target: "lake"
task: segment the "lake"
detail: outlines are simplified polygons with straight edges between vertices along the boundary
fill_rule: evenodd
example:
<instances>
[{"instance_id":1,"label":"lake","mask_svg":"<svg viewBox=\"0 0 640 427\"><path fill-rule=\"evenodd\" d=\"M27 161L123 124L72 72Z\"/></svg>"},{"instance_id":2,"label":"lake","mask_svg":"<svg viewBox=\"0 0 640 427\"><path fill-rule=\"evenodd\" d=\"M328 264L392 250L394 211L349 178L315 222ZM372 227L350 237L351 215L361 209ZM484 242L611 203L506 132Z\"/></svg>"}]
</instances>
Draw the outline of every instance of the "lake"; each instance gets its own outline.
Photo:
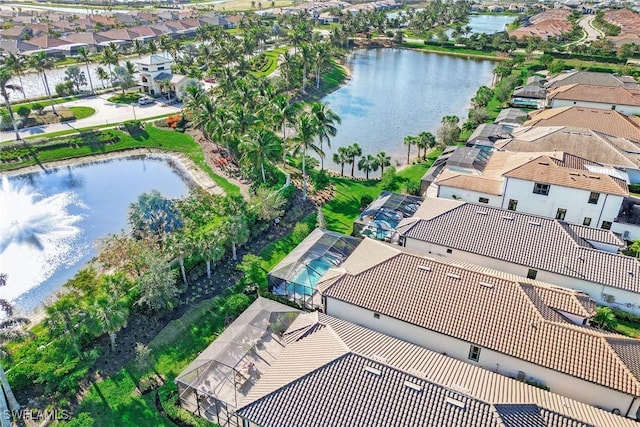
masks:
<instances>
[{"instance_id":1,"label":"lake","mask_svg":"<svg viewBox=\"0 0 640 427\"><path fill-rule=\"evenodd\" d=\"M101 237L129 229L127 220L128 206L142 194L155 189L170 198L178 198L188 194L187 182L168 158L160 156L146 157L128 157L91 163L86 163L9 177L0 189L0 271L8 274L7 286L2 289L2 297L13 300L21 311L31 311L55 292L80 269L97 254L95 245ZM9 208L3 212L3 206Z\"/></svg>"},{"instance_id":2,"label":"lake","mask_svg":"<svg viewBox=\"0 0 640 427\"><path fill-rule=\"evenodd\" d=\"M392 156L392 165L406 164L407 149L402 143L405 136L427 131L435 133L444 115L456 115L462 119L467 117L470 100L481 85L489 85L496 62L488 60L481 60L401 49L373 49L369 50L358 50L348 56L347 63L353 75L345 85L321 99L343 119L336 136L331 140L331 149L326 149L325 168L339 171L339 166L332 162L332 153L339 147L358 142L363 150L363 154L375 154L381 150ZM414 146L413 155L417 152Z\"/></svg>"}]
</instances>

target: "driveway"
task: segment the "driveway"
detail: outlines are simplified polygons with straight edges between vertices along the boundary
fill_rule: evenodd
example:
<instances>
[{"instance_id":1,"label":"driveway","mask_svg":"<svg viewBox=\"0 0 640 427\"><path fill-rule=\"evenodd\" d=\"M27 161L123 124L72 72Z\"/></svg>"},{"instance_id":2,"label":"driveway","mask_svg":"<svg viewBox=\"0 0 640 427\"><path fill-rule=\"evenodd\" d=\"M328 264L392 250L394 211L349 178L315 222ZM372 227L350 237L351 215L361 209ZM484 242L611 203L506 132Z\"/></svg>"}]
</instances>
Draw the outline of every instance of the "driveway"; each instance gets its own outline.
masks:
<instances>
[{"instance_id":1,"label":"driveway","mask_svg":"<svg viewBox=\"0 0 640 427\"><path fill-rule=\"evenodd\" d=\"M97 110L92 116L83 119L62 123L58 123L27 128L19 130L21 137L26 138L65 130L82 128L101 125L115 124L130 120L138 119L139 120L161 115L176 113L181 111L181 105L164 106L159 103L150 104L146 106L115 104L106 100L114 94L102 94L102 95L85 98L57 105L66 107L77 106L86 106ZM15 133L11 131L0 132L0 142L11 141L15 140ZM46 101L41 101L43 105L47 106ZM51 109L49 105L47 109Z\"/></svg>"}]
</instances>

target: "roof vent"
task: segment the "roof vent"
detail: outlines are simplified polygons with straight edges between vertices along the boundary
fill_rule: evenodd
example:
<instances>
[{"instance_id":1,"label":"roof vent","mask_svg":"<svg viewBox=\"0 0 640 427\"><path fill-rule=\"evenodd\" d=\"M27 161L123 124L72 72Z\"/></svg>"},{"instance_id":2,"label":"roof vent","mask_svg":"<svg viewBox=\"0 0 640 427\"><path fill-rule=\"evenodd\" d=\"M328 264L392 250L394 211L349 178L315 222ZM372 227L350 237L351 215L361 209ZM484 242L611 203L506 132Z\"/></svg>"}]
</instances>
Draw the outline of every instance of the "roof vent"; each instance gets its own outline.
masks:
<instances>
[{"instance_id":1,"label":"roof vent","mask_svg":"<svg viewBox=\"0 0 640 427\"><path fill-rule=\"evenodd\" d=\"M459 400L448 397L444 399L446 403L457 407L461 409L465 409L465 403Z\"/></svg>"},{"instance_id":2,"label":"roof vent","mask_svg":"<svg viewBox=\"0 0 640 427\"><path fill-rule=\"evenodd\" d=\"M420 392L423 390L423 387L419 385L409 381L405 381L404 383L405 387L407 387L413 390Z\"/></svg>"},{"instance_id":3,"label":"roof vent","mask_svg":"<svg viewBox=\"0 0 640 427\"><path fill-rule=\"evenodd\" d=\"M477 214L482 215L486 215L484 216L488 215L488 212L486 211L476 211Z\"/></svg>"},{"instance_id":4,"label":"roof vent","mask_svg":"<svg viewBox=\"0 0 640 427\"><path fill-rule=\"evenodd\" d=\"M377 376L381 376L381 371L372 367L368 366L365 366L364 369L366 371Z\"/></svg>"},{"instance_id":5,"label":"roof vent","mask_svg":"<svg viewBox=\"0 0 640 427\"><path fill-rule=\"evenodd\" d=\"M457 274L451 273L447 273L447 277L454 279L458 279L457 280L461 279L461 276Z\"/></svg>"},{"instance_id":6,"label":"roof vent","mask_svg":"<svg viewBox=\"0 0 640 427\"><path fill-rule=\"evenodd\" d=\"M527 222L531 225L537 226L541 226L541 223L540 222L532 221Z\"/></svg>"},{"instance_id":7,"label":"roof vent","mask_svg":"<svg viewBox=\"0 0 640 427\"><path fill-rule=\"evenodd\" d=\"M483 287L492 289L494 286L493 284L486 282L481 281L480 280L479 285Z\"/></svg>"},{"instance_id":8,"label":"roof vent","mask_svg":"<svg viewBox=\"0 0 640 427\"><path fill-rule=\"evenodd\" d=\"M432 269L431 267L422 265L418 265L417 267L419 270L426 271L431 271Z\"/></svg>"},{"instance_id":9,"label":"roof vent","mask_svg":"<svg viewBox=\"0 0 640 427\"><path fill-rule=\"evenodd\" d=\"M505 216L507 215L501 217L504 218L502 219L513 221L514 219L514 217L510 216Z\"/></svg>"},{"instance_id":10,"label":"roof vent","mask_svg":"<svg viewBox=\"0 0 640 427\"><path fill-rule=\"evenodd\" d=\"M547 162L538 162L539 165L549 166L549 163Z\"/></svg>"},{"instance_id":11,"label":"roof vent","mask_svg":"<svg viewBox=\"0 0 640 427\"><path fill-rule=\"evenodd\" d=\"M628 274L631 276L634 276L634 272L632 270L628 270Z\"/></svg>"}]
</instances>

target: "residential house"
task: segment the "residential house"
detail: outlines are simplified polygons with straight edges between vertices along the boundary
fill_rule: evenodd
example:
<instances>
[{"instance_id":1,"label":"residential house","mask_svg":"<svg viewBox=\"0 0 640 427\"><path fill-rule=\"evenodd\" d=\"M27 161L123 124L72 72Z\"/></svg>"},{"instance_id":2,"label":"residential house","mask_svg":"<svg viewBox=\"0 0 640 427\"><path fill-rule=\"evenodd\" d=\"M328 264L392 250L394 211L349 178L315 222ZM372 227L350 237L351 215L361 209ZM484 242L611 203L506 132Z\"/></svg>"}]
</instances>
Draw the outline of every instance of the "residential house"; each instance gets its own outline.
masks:
<instances>
[{"instance_id":1,"label":"residential house","mask_svg":"<svg viewBox=\"0 0 640 427\"><path fill-rule=\"evenodd\" d=\"M546 107L546 99L547 91L543 85L545 81L544 79L538 76L532 76L527 79L526 85L514 88L510 103L514 107L531 108L538 109Z\"/></svg>"},{"instance_id":2,"label":"residential house","mask_svg":"<svg viewBox=\"0 0 640 427\"><path fill-rule=\"evenodd\" d=\"M192 79L180 74L173 74L170 69L173 64L173 59L158 54L154 54L135 61L139 75L139 84L142 88L144 92L152 96L161 96L167 100L179 100L183 98L185 85Z\"/></svg>"},{"instance_id":3,"label":"residential house","mask_svg":"<svg viewBox=\"0 0 640 427\"><path fill-rule=\"evenodd\" d=\"M533 16L522 25L516 29L508 31L509 36L513 36L520 40L533 37L538 37L543 40L547 40L552 37L557 39L562 38L564 34L572 30L572 26L568 19L571 11L554 9L544 11Z\"/></svg>"},{"instance_id":4,"label":"residential house","mask_svg":"<svg viewBox=\"0 0 640 427\"><path fill-rule=\"evenodd\" d=\"M640 89L640 85L636 82L634 78L630 76L619 76L615 74L607 73L584 71L572 71L561 73L549 79L544 85L546 89L550 91L561 86L566 86L574 84L615 87L624 87L630 89Z\"/></svg>"},{"instance_id":5,"label":"residential house","mask_svg":"<svg viewBox=\"0 0 640 427\"><path fill-rule=\"evenodd\" d=\"M534 111L529 114L529 119L523 125L537 127L562 126L591 129L597 132L616 137L625 138L636 143L640 143L640 117L625 115L615 110L590 108L577 106L565 107Z\"/></svg>"},{"instance_id":6,"label":"residential house","mask_svg":"<svg viewBox=\"0 0 640 427\"><path fill-rule=\"evenodd\" d=\"M469 173L480 173L485 167L487 162L491 155L489 150L473 147L468 147L448 146L443 149L443 151L421 179L421 194L425 194L428 188L433 182L442 172L447 167L465 171Z\"/></svg>"},{"instance_id":7,"label":"residential house","mask_svg":"<svg viewBox=\"0 0 640 427\"><path fill-rule=\"evenodd\" d=\"M452 258L585 292L597 302L635 313L640 313L640 263L638 259L616 254L617 250L625 246L621 238L612 231L572 224L558 220L480 204L438 198L425 200L414 216L402 222L397 229L407 248L421 253Z\"/></svg>"},{"instance_id":8,"label":"residential house","mask_svg":"<svg viewBox=\"0 0 640 427\"><path fill-rule=\"evenodd\" d=\"M528 114L525 110L517 108L505 108L507 109L502 109L494 121L494 124L501 124L509 126L512 128L516 128L522 126L526 120Z\"/></svg>"},{"instance_id":9,"label":"residential house","mask_svg":"<svg viewBox=\"0 0 640 427\"><path fill-rule=\"evenodd\" d=\"M523 277L505 276L430 258L401 250L397 247L366 238L339 269L329 270L318 285L323 299L326 314L357 324L486 369L548 387L554 393L633 418L640 414L640 371L637 367L637 356L640 352L640 341L581 325L595 309L593 302L582 293L527 280ZM531 425L524 422L514 425Z\"/></svg>"},{"instance_id":10,"label":"residential house","mask_svg":"<svg viewBox=\"0 0 640 427\"><path fill-rule=\"evenodd\" d=\"M579 84L572 84L557 87L548 93L547 98L548 105L552 108L557 108L575 105L588 108L607 109L615 110L627 115L640 114L640 89L630 89L620 86L602 86Z\"/></svg>"},{"instance_id":11,"label":"residential house","mask_svg":"<svg viewBox=\"0 0 640 427\"><path fill-rule=\"evenodd\" d=\"M12 26L14 27L7 28L0 30L0 38L6 40L25 40L30 38L34 36L33 30L31 28L24 26Z\"/></svg>"},{"instance_id":12,"label":"residential house","mask_svg":"<svg viewBox=\"0 0 640 427\"><path fill-rule=\"evenodd\" d=\"M493 124L483 123L478 125L474 131L469 137L466 142L466 145L470 147L484 148L489 150L493 148L494 143L498 140L509 138L511 135L512 127L505 124Z\"/></svg>"},{"instance_id":13,"label":"residential house","mask_svg":"<svg viewBox=\"0 0 640 427\"><path fill-rule=\"evenodd\" d=\"M612 427L633 427L635 421L530 385L332 316L317 312L303 313L264 298L259 298L176 378L181 406L216 424L272 427L358 425L432 425L436 419L439 426L496 426L519 425L554 426L558 425Z\"/></svg>"}]
</instances>

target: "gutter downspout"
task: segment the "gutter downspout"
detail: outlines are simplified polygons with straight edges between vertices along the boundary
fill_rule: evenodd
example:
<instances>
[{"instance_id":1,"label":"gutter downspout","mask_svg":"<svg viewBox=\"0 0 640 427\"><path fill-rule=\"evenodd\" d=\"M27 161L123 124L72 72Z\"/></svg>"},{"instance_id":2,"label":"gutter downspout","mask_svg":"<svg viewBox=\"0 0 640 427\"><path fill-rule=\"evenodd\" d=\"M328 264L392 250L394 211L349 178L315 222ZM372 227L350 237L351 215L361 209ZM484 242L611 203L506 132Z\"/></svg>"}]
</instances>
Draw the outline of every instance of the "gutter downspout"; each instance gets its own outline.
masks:
<instances>
[{"instance_id":1,"label":"gutter downspout","mask_svg":"<svg viewBox=\"0 0 640 427\"><path fill-rule=\"evenodd\" d=\"M629 418L629 413L630 413L632 408L634 404L638 399L638 397L634 397L632 400L630 405L628 409L625 414L625 417Z\"/></svg>"},{"instance_id":2,"label":"gutter downspout","mask_svg":"<svg viewBox=\"0 0 640 427\"><path fill-rule=\"evenodd\" d=\"M608 194L605 194L605 199L599 215L598 220L596 227L599 228L601 228L600 222L604 208L606 204L608 198Z\"/></svg>"}]
</instances>

